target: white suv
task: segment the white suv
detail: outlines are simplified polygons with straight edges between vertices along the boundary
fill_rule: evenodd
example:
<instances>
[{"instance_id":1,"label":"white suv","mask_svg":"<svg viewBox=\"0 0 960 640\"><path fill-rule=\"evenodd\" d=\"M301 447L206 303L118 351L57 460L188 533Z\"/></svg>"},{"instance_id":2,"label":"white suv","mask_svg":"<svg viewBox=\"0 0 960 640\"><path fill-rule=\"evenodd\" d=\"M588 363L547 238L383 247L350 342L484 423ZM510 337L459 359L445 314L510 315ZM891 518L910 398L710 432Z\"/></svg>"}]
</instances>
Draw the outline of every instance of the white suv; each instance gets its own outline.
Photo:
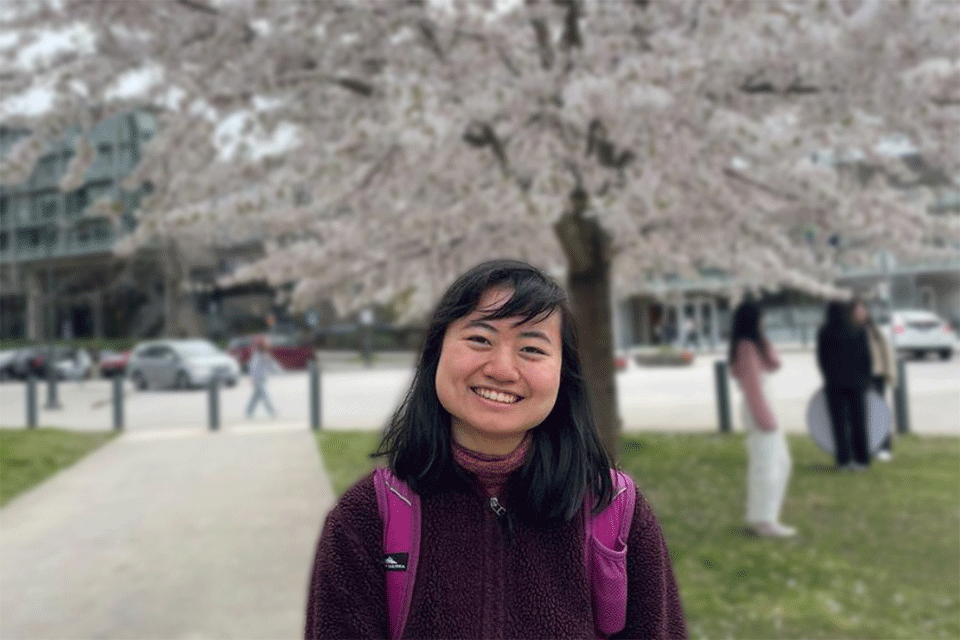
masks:
<instances>
[{"instance_id":1,"label":"white suv","mask_svg":"<svg viewBox=\"0 0 960 640\"><path fill-rule=\"evenodd\" d=\"M949 359L957 345L957 335L948 323L931 311L925 310L899 310L893 312L892 339L898 353L924 358L929 353L935 353L945 360ZM882 319L879 324L887 336L891 338L891 327L889 319Z\"/></svg>"}]
</instances>

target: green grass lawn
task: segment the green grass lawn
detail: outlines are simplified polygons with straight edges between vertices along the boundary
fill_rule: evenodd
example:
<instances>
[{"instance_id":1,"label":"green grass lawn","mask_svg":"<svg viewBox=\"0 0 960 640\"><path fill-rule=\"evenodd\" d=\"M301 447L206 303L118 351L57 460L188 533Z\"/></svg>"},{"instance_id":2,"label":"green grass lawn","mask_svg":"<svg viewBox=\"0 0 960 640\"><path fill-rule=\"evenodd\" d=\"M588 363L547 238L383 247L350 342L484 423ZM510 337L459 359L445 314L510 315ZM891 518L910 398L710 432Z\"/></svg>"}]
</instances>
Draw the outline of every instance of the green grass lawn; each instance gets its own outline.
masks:
<instances>
[{"instance_id":1,"label":"green grass lawn","mask_svg":"<svg viewBox=\"0 0 960 640\"><path fill-rule=\"evenodd\" d=\"M108 432L83 433L49 428L28 430L0 430L0 506L4 505L20 493L38 484L58 471L70 465L113 438L115 434Z\"/></svg>"},{"instance_id":2,"label":"green grass lawn","mask_svg":"<svg viewBox=\"0 0 960 640\"><path fill-rule=\"evenodd\" d=\"M759 539L742 534L746 456L741 435L641 434L623 439L623 467L630 472L655 508L670 548L692 638L900 638L909 639L960 638L960 438L907 436L896 440L893 462L875 464L867 473L835 473L828 458L806 437L791 437L794 468L782 519L801 530L797 538L786 540ZM338 495L372 467L367 455L377 445L377 433L320 433L317 442Z\"/></svg>"}]
</instances>

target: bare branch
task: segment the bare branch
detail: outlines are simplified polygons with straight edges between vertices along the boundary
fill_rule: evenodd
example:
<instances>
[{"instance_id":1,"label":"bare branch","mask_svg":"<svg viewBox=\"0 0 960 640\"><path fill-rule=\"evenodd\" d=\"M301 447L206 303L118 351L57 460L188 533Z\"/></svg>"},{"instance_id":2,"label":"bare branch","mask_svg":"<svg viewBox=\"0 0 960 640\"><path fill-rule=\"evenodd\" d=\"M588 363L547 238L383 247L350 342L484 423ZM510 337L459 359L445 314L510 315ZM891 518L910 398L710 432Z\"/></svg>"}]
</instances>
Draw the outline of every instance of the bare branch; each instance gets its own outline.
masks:
<instances>
[{"instance_id":1,"label":"bare branch","mask_svg":"<svg viewBox=\"0 0 960 640\"><path fill-rule=\"evenodd\" d=\"M189 9L213 15L219 15L219 11L217 9L198 0L175 0L177 4Z\"/></svg>"},{"instance_id":2,"label":"bare branch","mask_svg":"<svg viewBox=\"0 0 960 640\"><path fill-rule=\"evenodd\" d=\"M438 60L445 61L445 54L437 36L436 30L436 26L431 20L423 19L418 22L418 29L426 47L434 53Z\"/></svg>"},{"instance_id":3,"label":"bare branch","mask_svg":"<svg viewBox=\"0 0 960 640\"><path fill-rule=\"evenodd\" d=\"M581 15L581 8L578 0L565 0L566 8L566 12L564 16L564 26L560 42L562 48L569 49L582 47L583 43L579 22Z\"/></svg>"},{"instance_id":4,"label":"bare branch","mask_svg":"<svg viewBox=\"0 0 960 640\"><path fill-rule=\"evenodd\" d=\"M541 18L532 18L531 23L538 48L542 68L549 69L553 63L553 53L549 28L546 22Z\"/></svg>"}]
</instances>

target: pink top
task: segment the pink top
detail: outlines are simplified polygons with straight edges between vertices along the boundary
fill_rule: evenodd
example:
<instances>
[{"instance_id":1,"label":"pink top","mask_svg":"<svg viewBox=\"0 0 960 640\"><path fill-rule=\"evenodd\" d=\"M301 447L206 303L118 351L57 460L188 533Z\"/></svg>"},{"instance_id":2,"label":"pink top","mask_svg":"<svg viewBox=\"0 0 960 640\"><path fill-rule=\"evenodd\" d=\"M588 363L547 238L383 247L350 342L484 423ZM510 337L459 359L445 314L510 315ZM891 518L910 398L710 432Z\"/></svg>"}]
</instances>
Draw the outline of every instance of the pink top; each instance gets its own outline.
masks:
<instances>
[{"instance_id":1,"label":"pink top","mask_svg":"<svg viewBox=\"0 0 960 640\"><path fill-rule=\"evenodd\" d=\"M764 359L753 341L743 339L737 345L731 373L737 379L744 394L746 402L758 427L764 430L774 431L777 426L776 419L763 391L762 378L763 372L769 372L776 371L781 365L780 359L770 343L765 341L764 346L770 362Z\"/></svg>"}]
</instances>

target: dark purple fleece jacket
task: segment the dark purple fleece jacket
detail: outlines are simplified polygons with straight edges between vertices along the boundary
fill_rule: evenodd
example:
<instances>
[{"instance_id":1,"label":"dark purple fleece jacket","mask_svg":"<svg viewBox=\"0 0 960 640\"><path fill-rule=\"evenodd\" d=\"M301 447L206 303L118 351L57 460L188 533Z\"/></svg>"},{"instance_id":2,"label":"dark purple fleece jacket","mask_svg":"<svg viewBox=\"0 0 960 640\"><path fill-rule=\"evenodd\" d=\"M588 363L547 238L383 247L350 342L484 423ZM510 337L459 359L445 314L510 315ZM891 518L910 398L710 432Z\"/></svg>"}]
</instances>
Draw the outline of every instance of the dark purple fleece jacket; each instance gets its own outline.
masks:
<instances>
[{"instance_id":1,"label":"dark purple fleece jacket","mask_svg":"<svg viewBox=\"0 0 960 640\"><path fill-rule=\"evenodd\" d=\"M422 501L423 526L419 564L404 638L595 638L590 589L584 573L583 518L549 528L518 527L514 540L507 540L487 498L478 492L448 491ZM383 528L371 475L350 489L328 515L319 543L308 596L305 638L388 638L388 630L382 538ZM686 629L678 592L662 532L650 506L638 491L634 517L628 541L628 600L626 628L616 638L686 638Z\"/></svg>"}]
</instances>

